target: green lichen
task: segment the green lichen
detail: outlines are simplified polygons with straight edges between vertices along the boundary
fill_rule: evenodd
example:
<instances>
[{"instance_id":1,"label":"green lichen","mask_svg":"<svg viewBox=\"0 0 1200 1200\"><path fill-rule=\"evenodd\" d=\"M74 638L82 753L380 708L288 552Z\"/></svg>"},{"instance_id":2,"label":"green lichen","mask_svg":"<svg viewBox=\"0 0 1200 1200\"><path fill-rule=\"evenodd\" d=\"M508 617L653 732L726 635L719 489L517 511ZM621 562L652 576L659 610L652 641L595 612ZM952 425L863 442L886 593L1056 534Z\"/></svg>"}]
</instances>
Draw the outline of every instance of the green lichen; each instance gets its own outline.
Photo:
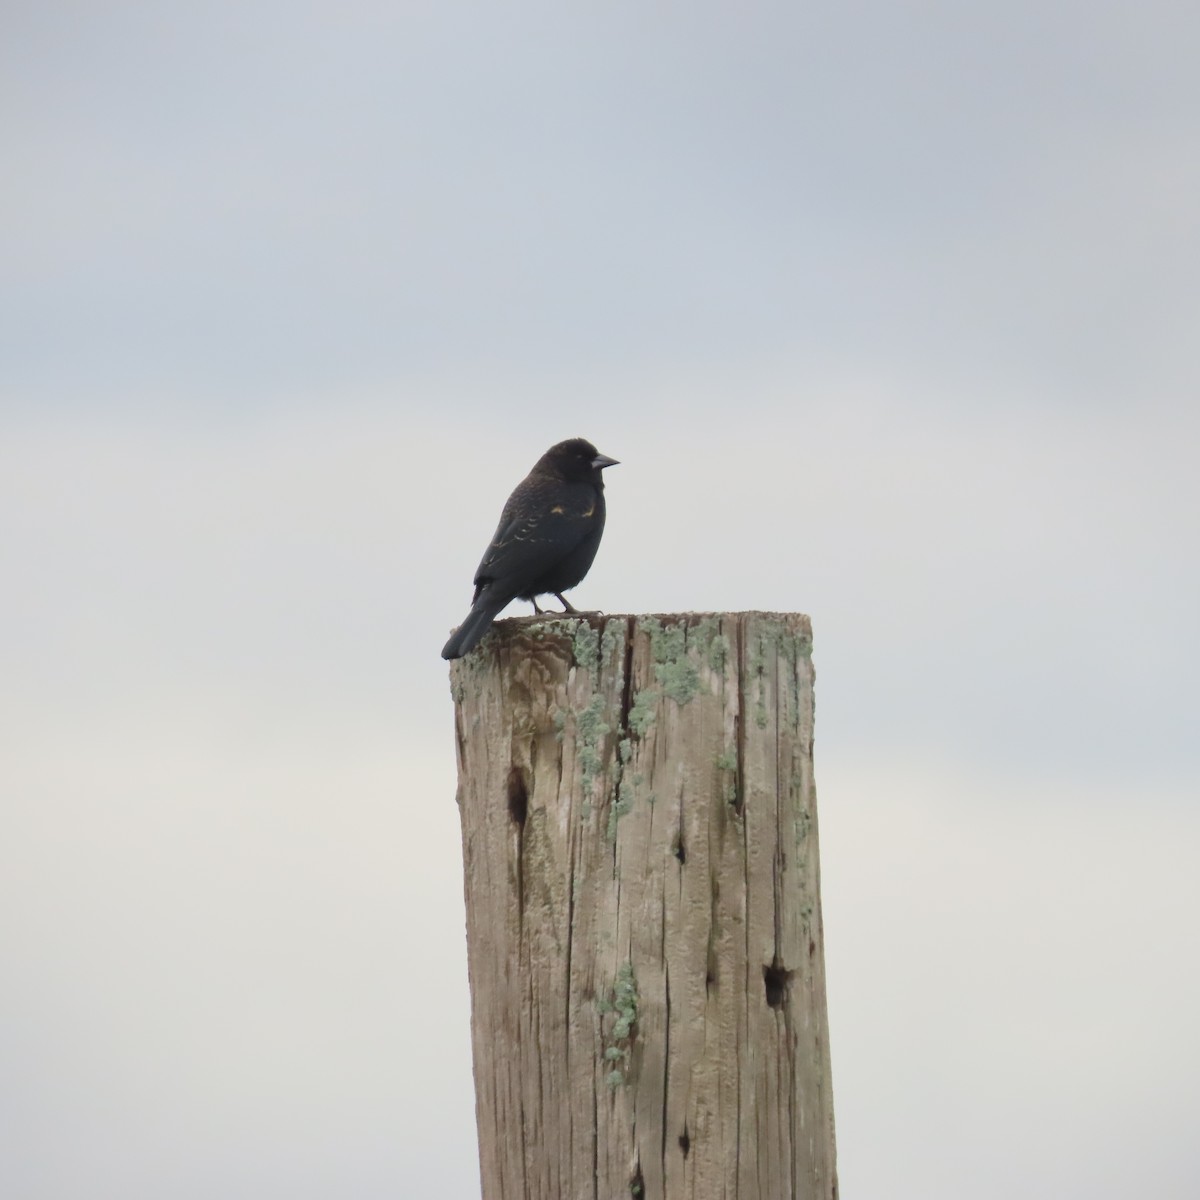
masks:
<instances>
[{"instance_id":1,"label":"green lichen","mask_svg":"<svg viewBox=\"0 0 1200 1200\"><path fill-rule=\"evenodd\" d=\"M700 682L698 669L690 660L685 657L655 665L655 673L657 681L666 695L681 705L685 704L697 694Z\"/></svg>"},{"instance_id":2,"label":"green lichen","mask_svg":"<svg viewBox=\"0 0 1200 1200\"><path fill-rule=\"evenodd\" d=\"M810 636L806 633L789 631L786 627L780 627L778 640L779 652L787 665L787 700L790 707L790 719L793 725L799 723L801 710L801 664L811 660L812 646Z\"/></svg>"},{"instance_id":3,"label":"green lichen","mask_svg":"<svg viewBox=\"0 0 1200 1200\"><path fill-rule=\"evenodd\" d=\"M779 714L780 719L794 725L800 721L802 683L801 679L802 665L811 660L812 650L811 634L806 630L794 630L785 619L761 619L749 650L747 666L749 678L756 681L755 721L759 728L765 728L769 722L767 699L771 672L768 665L773 660L780 675L781 703L785 710Z\"/></svg>"},{"instance_id":4,"label":"green lichen","mask_svg":"<svg viewBox=\"0 0 1200 1200\"><path fill-rule=\"evenodd\" d=\"M720 781L722 797L726 803L735 807L740 804L740 779L738 769L739 763L736 748L731 747L718 756L715 761L715 765L723 777Z\"/></svg>"},{"instance_id":5,"label":"green lichen","mask_svg":"<svg viewBox=\"0 0 1200 1200\"><path fill-rule=\"evenodd\" d=\"M615 841L618 821L632 809L632 797L628 795L625 789L619 789L618 798L611 806L605 832L606 839L611 843Z\"/></svg>"},{"instance_id":6,"label":"green lichen","mask_svg":"<svg viewBox=\"0 0 1200 1200\"><path fill-rule=\"evenodd\" d=\"M723 673L730 653L730 641L724 634L716 634L709 645L708 656L709 667L717 674Z\"/></svg>"},{"instance_id":7,"label":"green lichen","mask_svg":"<svg viewBox=\"0 0 1200 1200\"><path fill-rule=\"evenodd\" d=\"M561 742L563 741L566 722L568 714L566 709L556 708L553 714L553 721L556 741Z\"/></svg>"},{"instance_id":8,"label":"green lichen","mask_svg":"<svg viewBox=\"0 0 1200 1200\"><path fill-rule=\"evenodd\" d=\"M767 674L766 665L768 652L774 648L774 639L764 632L760 632L753 640L748 665L750 678L754 680L755 694L755 723L759 729L765 729L769 722L766 701Z\"/></svg>"},{"instance_id":9,"label":"green lichen","mask_svg":"<svg viewBox=\"0 0 1200 1200\"><path fill-rule=\"evenodd\" d=\"M613 1008L618 1017L612 1029L612 1037L617 1041L627 1040L631 1035L637 1019L637 1009L638 995L632 962L625 962L619 969L613 989Z\"/></svg>"},{"instance_id":10,"label":"green lichen","mask_svg":"<svg viewBox=\"0 0 1200 1200\"><path fill-rule=\"evenodd\" d=\"M580 622L574 619L547 614L544 619L525 624L520 627L520 632L533 640L540 641L550 637L574 638Z\"/></svg>"},{"instance_id":11,"label":"green lichen","mask_svg":"<svg viewBox=\"0 0 1200 1200\"><path fill-rule=\"evenodd\" d=\"M584 618L576 621L572 648L575 664L595 671L599 665L600 643L600 633Z\"/></svg>"},{"instance_id":12,"label":"green lichen","mask_svg":"<svg viewBox=\"0 0 1200 1200\"><path fill-rule=\"evenodd\" d=\"M655 719L659 697L659 693L652 689L643 689L635 696L629 711L627 722L629 729L639 736L643 736Z\"/></svg>"},{"instance_id":13,"label":"green lichen","mask_svg":"<svg viewBox=\"0 0 1200 1200\"><path fill-rule=\"evenodd\" d=\"M597 692L586 708L576 714L576 728L577 750L585 791L590 789L602 766L603 739L612 731L604 719L604 697Z\"/></svg>"},{"instance_id":14,"label":"green lichen","mask_svg":"<svg viewBox=\"0 0 1200 1200\"><path fill-rule=\"evenodd\" d=\"M654 661L660 663L672 658L677 658L685 652L686 644L686 628L684 624L667 625L655 618L645 618L638 621L638 629L649 636Z\"/></svg>"},{"instance_id":15,"label":"green lichen","mask_svg":"<svg viewBox=\"0 0 1200 1200\"><path fill-rule=\"evenodd\" d=\"M608 1085L615 1088L625 1083L629 1065L631 1045L634 1037L637 1018L638 995L632 963L627 961L620 967L610 992L597 1000L597 1009L601 1014L612 1015L614 1019L605 1039L606 1044L603 1053L603 1061L614 1066L606 1078Z\"/></svg>"},{"instance_id":16,"label":"green lichen","mask_svg":"<svg viewBox=\"0 0 1200 1200\"><path fill-rule=\"evenodd\" d=\"M685 704L699 691L699 671L688 655L688 629L685 623L669 625L653 620L639 621L639 628L648 633L650 637L656 679L663 693L681 705Z\"/></svg>"},{"instance_id":17,"label":"green lichen","mask_svg":"<svg viewBox=\"0 0 1200 1200\"><path fill-rule=\"evenodd\" d=\"M812 823L812 815L807 809L800 809L795 815L793 824L796 843L800 844L808 837Z\"/></svg>"},{"instance_id":18,"label":"green lichen","mask_svg":"<svg viewBox=\"0 0 1200 1200\"><path fill-rule=\"evenodd\" d=\"M703 618L687 630L687 644L694 657L705 662L714 673L723 674L730 651L730 643L728 638L720 632L720 618L711 615Z\"/></svg>"},{"instance_id":19,"label":"green lichen","mask_svg":"<svg viewBox=\"0 0 1200 1200\"><path fill-rule=\"evenodd\" d=\"M609 619L605 622L601 644L601 654L603 661L619 664L617 688L624 687L624 663L628 629L627 621L622 619Z\"/></svg>"},{"instance_id":20,"label":"green lichen","mask_svg":"<svg viewBox=\"0 0 1200 1200\"><path fill-rule=\"evenodd\" d=\"M641 777L624 774L622 762L616 764L617 777L614 789L614 798L610 808L605 833L606 838L610 843L615 841L618 821L632 809L636 791L637 784Z\"/></svg>"}]
</instances>

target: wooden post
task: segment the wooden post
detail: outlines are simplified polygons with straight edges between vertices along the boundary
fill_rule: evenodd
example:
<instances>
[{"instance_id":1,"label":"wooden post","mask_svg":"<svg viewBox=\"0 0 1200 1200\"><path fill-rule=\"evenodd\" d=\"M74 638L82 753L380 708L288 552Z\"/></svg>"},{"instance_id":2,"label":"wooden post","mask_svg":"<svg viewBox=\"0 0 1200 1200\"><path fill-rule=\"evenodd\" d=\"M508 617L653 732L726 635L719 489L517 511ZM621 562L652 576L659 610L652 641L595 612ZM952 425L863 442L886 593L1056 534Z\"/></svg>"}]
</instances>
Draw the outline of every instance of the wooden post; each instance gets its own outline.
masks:
<instances>
[{"instance_id":1,"label":"wooden post","mask_svg":"<svg viewBox=\"0 0 1200 1200\"><path fill-rule=\"evenodd\" d=\"M813 722L811 627L806 615L752 613L528 618L500 622L476 652L453 664L477 1114L483 1200L832 1200L837 1196L812 756Z\"/></svg>"}]
</instances>

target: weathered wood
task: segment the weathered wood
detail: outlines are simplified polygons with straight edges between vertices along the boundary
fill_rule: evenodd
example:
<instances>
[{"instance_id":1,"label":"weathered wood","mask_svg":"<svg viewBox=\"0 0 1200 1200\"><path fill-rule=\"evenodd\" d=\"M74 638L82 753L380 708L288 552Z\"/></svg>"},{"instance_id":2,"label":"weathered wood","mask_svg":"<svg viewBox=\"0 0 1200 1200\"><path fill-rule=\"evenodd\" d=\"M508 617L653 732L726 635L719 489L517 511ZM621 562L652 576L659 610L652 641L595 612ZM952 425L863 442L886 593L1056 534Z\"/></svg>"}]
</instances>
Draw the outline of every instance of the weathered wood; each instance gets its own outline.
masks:
<instances>
[{"instance_id":1,"label":"weathered wood","mask_svg":"<svg viewBox=\"0 0 1200 1200\"><path fill-rule=\"evenodd\" d=\"M837 1195L812 756L813 722L811 628L805 615L755 613L520 619L501 622L475 653L453 664L476 1093L483 1200L829 1200Z\"/></svg>"}]
</instances>

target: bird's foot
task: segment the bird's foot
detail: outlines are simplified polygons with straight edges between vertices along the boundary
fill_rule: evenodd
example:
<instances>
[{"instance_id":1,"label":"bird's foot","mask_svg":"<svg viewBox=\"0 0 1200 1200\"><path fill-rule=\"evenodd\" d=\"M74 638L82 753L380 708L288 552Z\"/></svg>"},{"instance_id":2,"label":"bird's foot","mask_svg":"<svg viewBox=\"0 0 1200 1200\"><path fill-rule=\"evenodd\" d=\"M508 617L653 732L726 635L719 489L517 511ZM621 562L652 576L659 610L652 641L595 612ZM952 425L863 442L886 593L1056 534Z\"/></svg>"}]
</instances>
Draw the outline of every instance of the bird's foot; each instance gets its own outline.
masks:
<instances>
[{"instance_id":1,"label":"bird's foot","mask_svg":"<svg viewBox=\"0 0 1200 1200\"><path fill-rule=\"evenodd\" d=\"M588 617L604 615L601 610L580 610L573 607L562 595L555 593L556 597L564 606L564 615Z\"/></svg>"}]
</instances>

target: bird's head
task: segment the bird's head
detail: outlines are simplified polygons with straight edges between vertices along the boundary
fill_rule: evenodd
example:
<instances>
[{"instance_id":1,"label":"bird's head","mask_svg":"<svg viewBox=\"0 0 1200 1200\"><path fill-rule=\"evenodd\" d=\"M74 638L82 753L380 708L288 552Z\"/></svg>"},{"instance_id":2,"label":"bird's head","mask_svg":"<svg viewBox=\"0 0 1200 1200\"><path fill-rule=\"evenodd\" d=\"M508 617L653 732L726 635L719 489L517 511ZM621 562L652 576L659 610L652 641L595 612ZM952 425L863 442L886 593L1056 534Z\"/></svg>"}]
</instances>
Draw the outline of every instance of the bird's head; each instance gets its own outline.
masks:
<instances>
[{"instance_id":1,"label":"bird's head","mask_svg":"<svg viewBox=\"0 0 1200 1200\"><path fill-rule=\"evenodd\" d=\"M583 438L574 438L559 443L552 447L541 458L535 469L544 473L551 474L570 482L592 481L601 482L602 469L619 464L616 460L600 453L592 443Z\"/></svg>"}]
</instances>

